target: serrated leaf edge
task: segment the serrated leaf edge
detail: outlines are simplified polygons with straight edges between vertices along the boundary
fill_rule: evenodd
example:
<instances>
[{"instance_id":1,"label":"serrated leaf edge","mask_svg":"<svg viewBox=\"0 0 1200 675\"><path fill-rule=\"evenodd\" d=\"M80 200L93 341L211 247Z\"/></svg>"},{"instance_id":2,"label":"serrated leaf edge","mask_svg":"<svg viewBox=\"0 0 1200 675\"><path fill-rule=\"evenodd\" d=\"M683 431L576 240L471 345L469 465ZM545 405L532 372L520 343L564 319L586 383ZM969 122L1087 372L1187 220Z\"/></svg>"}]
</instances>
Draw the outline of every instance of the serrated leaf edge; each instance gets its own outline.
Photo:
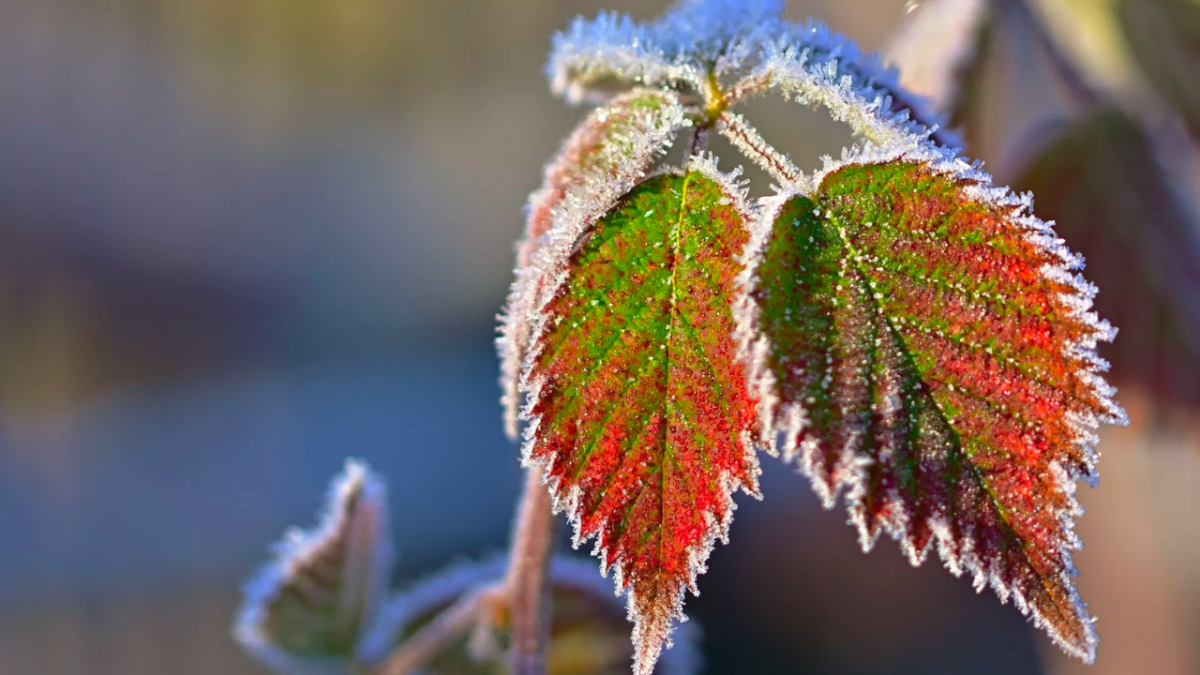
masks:
<instances>
[{"instance_id":1,"label":"serrated leaf edge","mask_svg":"<svg viewBox=\"0 0 1200 675\"><path fill-rule=\"evenodd\" d=\"M527 422L522 450L522 465L528 470L539 470L550 477L555 458L534 459L531 455L541 421L540 415L535 412L544 383L543 379L533 374L532 369L542 348L541 337L553 323L545 309L566 282L566 257L561 264L564 271L555 277L555 283L545 285L533 323L533 332L523 368L522 388L526 393L526 404L521 417ZM689 552L686 589L699 596L697 577L707 571L706 563L717 542L728 543L730 526L737 507L732 497L739 489L756 498L761 498L757 483L746 485L729 471L722 471L717 479L728 496L726 516L718 522L711 513L706 513L706 538ZM607 544L601 532L582 537L581 487L574 486L564 489L559 479L551 477L543 480L551 494L553 512L566 514L573 531L572 546L577 549L589 539L595 540L590 555L600 559L600 574L605 577L612 571L616 591L619 595L626 586L622 562L618 561L610 567L606 561ZM753 221L754 211L749 201L746 181L740 181L741 166L727 173L720 172L713 154L690 156L682 169L665 167L646 176L644 181L662 175L684 175L692 170L717 183L748 226ZM664 646L646 634L645 622L635 613L636 595L631 586L627 595L628 619L635 624L632 637L635 647L635 673L649 675L662 649L672 647L670 637ZM741 440L745 460L755 478L761 473L753 440L745 434ZM681 591L672 600L672 608L668 620L687 621L683 606L686 593ZM576 240L572 240L567 255L573 250ZM668 626L670 632L676 626Z\"/></svg>"},{"instance_id":2,"label":"serrated leaf edge","mask_svg":"<svg viewBox=\"0 0 1200 675\"><path fill-rule=\"evenodd\" d=\"M1081 340L1064 346L1064 354L1080 361L1075 376L1094 392L1108 413L1104 416L1069 414L1087 463L1083 472L1068 471L1058 460L1049 465L1056 484L1068 501L1057 514L1065 544L1058 551L1063 570L1061 579L1087 632L1083 647L1066 642L1016 588L1003 583L997 569L985 566L966 541L957 547L946 520L936 517L929 520L940 558L954 576L969 573L977 593L990 585L1003 604L1010 600L1062 649L1090 664L1094 661L1097 642L1094 623L1072 580L1077 574L1071 552L1082 547L1074 531L1075 519L1084 512L1075 497L1077 479L1096 486L1096 429L1101 423L1123 425L1129 423L1125 412L1113 399L1116 391L1099 376L1109 365L1094 351L1098 342L1113 340L1116 330L1090 310L1096 287L1071 271L1083 268L1083 261L1054 236L1053 223L1040 220L1032 212L1032 196L996 186L979 164L968 163L952 151L910 137L896 147L858 146L844 151L840 160L824 157L824 167L813 177L813 193L794 188L777 189L777 194L761 199L745 256L747 263L736 304L740 354L747 364L749 386L759 395L761 442L771 454L779 456L778 435L787 433L788 444L808 422L807 411L798 403L782 404L777 393L777 382L765 362L772 345L758 329L758 306L751 295L757 283L756 273L775 222L784 204L795 195L814 197L825 177L847 166L901 161L922 164L935 174L945 176L960 184L971 199L1010 214L1009 220L1024 230L1027 241L1061 261L1042 268L1043 277L1068 285L1075 293L1062 299L1093 332ZM834 508L841 489L847 488L844 501L865 553L876 543L855 507L866 493L865 470L870 460L856 455L852 447L843 448L835 473L838 482L826 487L816 476L813 445L798 448L786 446L781 450L785 461L797 461L827 510ZM931 544L919 551L905 534L907 514L900 514L884 523L883 529L898 543L912 566L923 564Z\"/></svg>"}]
</instances>

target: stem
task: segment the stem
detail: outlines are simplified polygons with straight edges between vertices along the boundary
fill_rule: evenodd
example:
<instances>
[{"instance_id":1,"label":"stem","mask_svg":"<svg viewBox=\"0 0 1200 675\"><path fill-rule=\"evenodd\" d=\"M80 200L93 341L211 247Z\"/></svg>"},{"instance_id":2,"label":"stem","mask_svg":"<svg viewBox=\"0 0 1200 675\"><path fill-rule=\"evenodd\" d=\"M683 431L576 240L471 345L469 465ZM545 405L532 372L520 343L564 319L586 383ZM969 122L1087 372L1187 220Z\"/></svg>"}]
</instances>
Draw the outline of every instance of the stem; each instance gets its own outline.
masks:
<instances>
[{"instance_id":1,"label":"stem","mask_svg":"<svg viewBox=\"0 0 1200 675\"><path fill-rule=\"evenodd\" d=\"M544 675L546 664L546 645L549 640L550 598L547 592L547 570L554 525L549 492L541 483L542 471L538 466L526 469L526 483L517 511L508 572L505 587L509 602L511 630L511 643L509 655L510 671L512 675Z\"/></svg>"},{"instance_id":2,"label":"stem","mask_svg":"<svg viewBox=\"0 0 1200 675\"><path fill-rule=\"evenodd\" d=\"M707 149L709 136L712 125L712 121L706 121L695 126L689 147L688 153L688 157L695 157L699 156Z\"/></svg>"},{"instance_id":3,"label":"stem","mask_svg":"<svg viewBox=\"0 0 1200 675\"><path fill-rule=\"evenodd\" d=\"M777 181L783 186L795 186L807 193L812 190L811 180L807 177L785 156L769 145L753 127L742 116L725 110L717 121L717 128L741 151L755 161Z\"/></svg>"},{"instance_id":4,"label":"stem","mask_svg":"<svg viewBox=\"0 0 1200 675\"><path fill-rule=\"evenodd\" d=\"M404 640L400 645L376 671L373 675L407 675L430 662L440 653L478 624L483 611L503 597L504 589L499 585L481 588L464 597L441 613L432 621Z\"/></svg>"}]
</instances>

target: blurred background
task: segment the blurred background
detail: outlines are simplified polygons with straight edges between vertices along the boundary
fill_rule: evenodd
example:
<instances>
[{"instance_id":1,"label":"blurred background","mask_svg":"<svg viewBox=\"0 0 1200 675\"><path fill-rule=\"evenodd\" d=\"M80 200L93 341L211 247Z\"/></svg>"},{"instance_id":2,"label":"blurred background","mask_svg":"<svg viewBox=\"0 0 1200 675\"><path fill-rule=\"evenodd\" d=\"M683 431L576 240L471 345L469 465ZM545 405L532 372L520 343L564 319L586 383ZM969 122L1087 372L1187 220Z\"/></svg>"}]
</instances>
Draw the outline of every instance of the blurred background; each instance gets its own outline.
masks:
<instances>
[{"instance_id":1,"label":"blurred background","mask_svg":"<svg viewBox=\"0 0 1200 675\"><path fill-rule=\"evenodd\" d=\"M493 345L495 318L507 290L524 201L550 155L581 113L551 98L541 74L550 36L576 14L614 8L649 20L668 3L627 0L0 0L0 673L19 675L248 675L268 672L241 654L228 635L241 584L288 524L310 524L326 484L348 455L363 457L389 478L401 584L452 561L502 549L520 479L517 448L502 436ZM1200 127L1200 5L1190 0L1044 0L1030 16L1013 9L975 27L983 58L958 58L971 84L950 111L966 131L967 154L984 159L1000 181L1034 188L1041 216L1059 219L1061 234L1088 258L1101 312L1123 330L1109 356L1133 425L1103 434L1102 486L1082 493L1081 592L1100 619L1099 663L1089 670L1066 659L1014 609L930 564L912 571L890 541L864 557L842 512L823 512L800 475L765 460L764 504L742 498L731 547L718 547L688 612L704 627L708 673L1092 673L1200 674L1200 332L1196 162L1189 140ZM920 60L894 36L904 20L932 9L905 0L790 0L790 17L816 16L871 50L892 46L900 60ZM747 114L804 169L853 141L848 132L818 115L781 102L753 102ZM1083 81L1073 82L1043 43L1049 36ZM915 65L913 86L938 95ZM945 41L919 37L932 52Z\"/></svg>"}]
</instances>

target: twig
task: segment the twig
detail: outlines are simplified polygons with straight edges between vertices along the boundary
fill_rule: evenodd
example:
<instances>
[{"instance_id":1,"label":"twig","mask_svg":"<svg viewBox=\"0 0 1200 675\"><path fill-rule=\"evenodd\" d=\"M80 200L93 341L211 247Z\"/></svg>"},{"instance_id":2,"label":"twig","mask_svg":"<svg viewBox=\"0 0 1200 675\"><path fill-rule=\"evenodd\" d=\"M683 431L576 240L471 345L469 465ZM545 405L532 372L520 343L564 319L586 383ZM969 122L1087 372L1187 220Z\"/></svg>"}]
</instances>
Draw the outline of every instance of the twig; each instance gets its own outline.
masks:
<instances>
[{"instance_id":1,"label":"twig","mask_svg":"<svg viewBox=\"0 0 1200 675\"><path fill-rule=\"evenodd\" d=\"M509 656L510 672L514 675L544 675L546 645L549 639L550 599L547 590L547 568L553 533L553 520L549 491L541 484L542 472L540 468L532 467L526 470L527 476L523 494L517 512L508 573L505 585L510 607L511 641Z\"/></svg>"},{"instance_id":2,"label":"twig","mask_svg":"<svg viewBox=\"0 0 1200 675\"><path fill-rule=\"evenodd\" d=\"M717 122L717 129L746 155L755 161L777 181L784 187L798 187L806 191L810 188L810 180L785 156L769 145L745 118L735 113L724 111Z\"/></svg>"},{"instance_id":3,"label":"twig","mask_svg":"<svg viewBox=\"0 0 1200 675\"><path fill-rule=\"evenodd\" d=\"M382 665L377 668L374 675L409 675L429 662L479 623L482 612L502 598L505 589L500 585L481 588L462 598L401 643Z\"/></svg>"}]
</instances>

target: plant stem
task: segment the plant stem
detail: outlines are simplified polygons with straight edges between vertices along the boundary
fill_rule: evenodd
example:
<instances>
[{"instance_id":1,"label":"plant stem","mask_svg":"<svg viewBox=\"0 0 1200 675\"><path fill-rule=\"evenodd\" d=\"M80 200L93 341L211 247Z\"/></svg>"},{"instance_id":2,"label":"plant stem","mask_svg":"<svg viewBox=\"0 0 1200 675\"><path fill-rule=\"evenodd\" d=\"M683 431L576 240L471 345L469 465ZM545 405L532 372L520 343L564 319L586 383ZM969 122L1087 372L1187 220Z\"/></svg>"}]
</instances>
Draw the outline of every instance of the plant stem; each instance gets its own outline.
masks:
<instances>
[{"instance_id":1,"label":"plant stem","mask_svg":"<svg viewBox=\"0 0 1200 675\"><path fill-rule=\"evenodd\" d=\"M727 110L723 112L717 122L717 129L727 137L737 147L756 162L783 187L795 186L807 193L813 190L811 179L807 177L785 156L769 145L755 129L740 115Z\"/></svg>"},{"instance_id":2,"label":"plant stem","mask_svg":"<svg viewBox=\"0 0 1200 675\"><path fill-rule=\"evenodd\" d=\"M701 155L707 149L709 136L712 125L712 121L706 121L695 126L693 132L688 151L688 157L695 157Z\"/></svg>"},{"instance_id":3,"label":"plant stem","mask_svg":"<svg viewBox=\"0 0 1200 675\"><path fill-rule=\"evenodd\" d=\"M497 586L488 586L470 593L442 612L432 621L404 640L400 645L376 671L374 675L408 675L429 662L479 623L483 611L503 597L504 588Z\"/></svg>"},{"instance_id":4,"label":"plant stem","mask_svg":"<svg viewBox=\"0 0 1200 675\"><path fill-rule=\"evenodd\" d=\"M505 584L510 609L511 641L509 657L511 675L544 675L546 664L546 645L549 640L550 598L547 592L547 570L554 525L549 492L541 483L542 469L531 466L527 471L525 486L516 514L508 574Z\"/></svg>"}]
</instances>

